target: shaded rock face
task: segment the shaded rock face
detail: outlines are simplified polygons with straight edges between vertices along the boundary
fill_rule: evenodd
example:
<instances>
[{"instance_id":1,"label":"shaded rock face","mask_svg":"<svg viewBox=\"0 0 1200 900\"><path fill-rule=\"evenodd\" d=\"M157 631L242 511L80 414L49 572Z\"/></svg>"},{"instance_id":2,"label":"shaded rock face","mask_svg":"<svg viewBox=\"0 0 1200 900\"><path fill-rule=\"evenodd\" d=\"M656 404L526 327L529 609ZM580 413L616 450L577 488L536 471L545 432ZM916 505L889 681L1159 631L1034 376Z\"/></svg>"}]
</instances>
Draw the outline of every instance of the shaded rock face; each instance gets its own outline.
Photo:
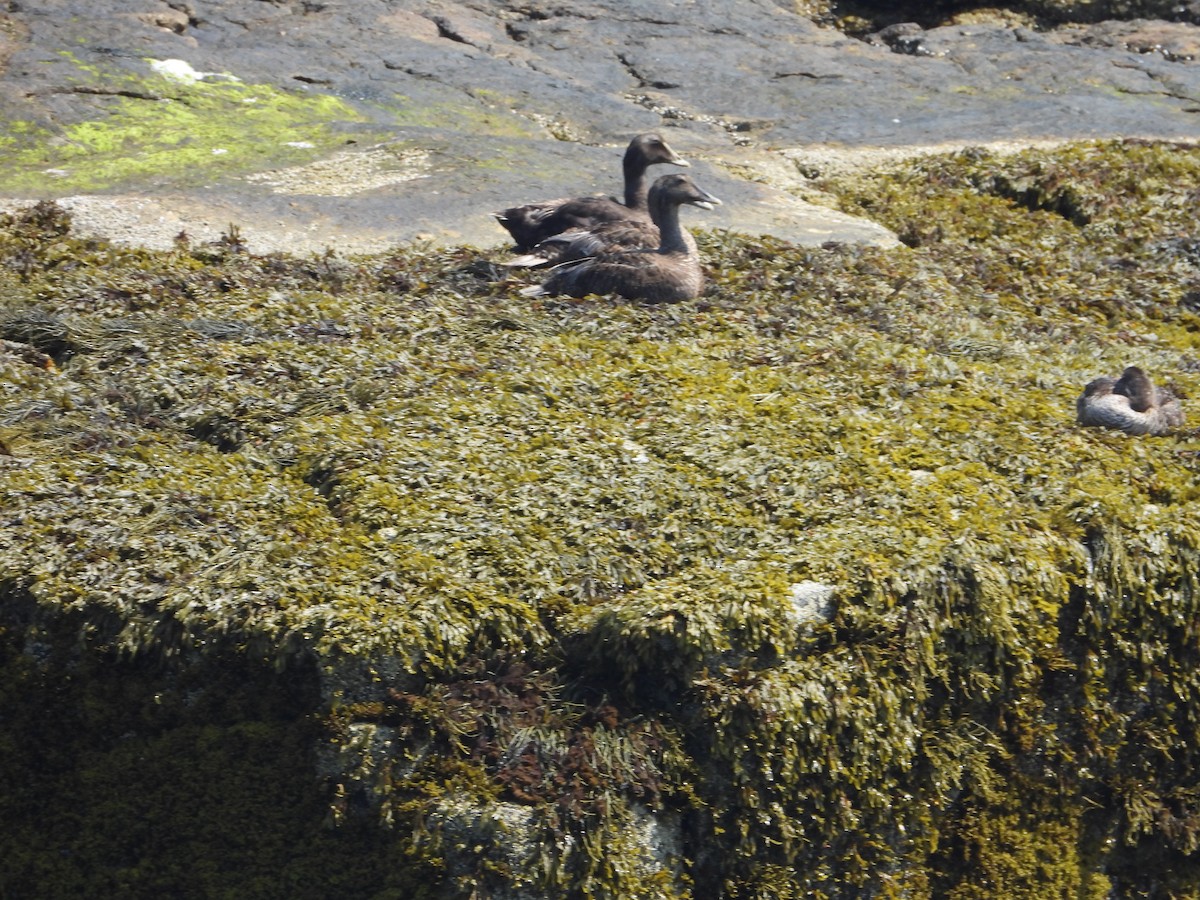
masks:
<instances>
[{"instance_id":1,"label":"shaded rock face","mask_svg":"<svg viewBox=\"0 0 1200 900\"><path fill-rule=\"evenodd\" d=\"M127 241L167 246L178 230L212 238L232 220L259 237L256 249L378 248L414 238L495 246L505 239L487 213L514 203L619 188L619 153L632 134L658 129L686 156L697 159L696 176L727 202L710 224L815 244L831 240L888 243L892 236L876 226L809 206L794 195L812 192L809 181L779 152L819 144L896 146L1116 136L1196 137L1200 74L1193 59L1197 27L1185 22L1102 24L1044 32L1002 24L903 27L863 40L820 26L783 4L740 0L711 7L632 3L380 2L228 2L137 5L54 0L16 8L0 19L0 115L11 138L0 174L0 197L104 195L118 199L77 201L76 219ZM180 61L180 66L154 69L150 61Z\"/></svg>"}]
</instances>

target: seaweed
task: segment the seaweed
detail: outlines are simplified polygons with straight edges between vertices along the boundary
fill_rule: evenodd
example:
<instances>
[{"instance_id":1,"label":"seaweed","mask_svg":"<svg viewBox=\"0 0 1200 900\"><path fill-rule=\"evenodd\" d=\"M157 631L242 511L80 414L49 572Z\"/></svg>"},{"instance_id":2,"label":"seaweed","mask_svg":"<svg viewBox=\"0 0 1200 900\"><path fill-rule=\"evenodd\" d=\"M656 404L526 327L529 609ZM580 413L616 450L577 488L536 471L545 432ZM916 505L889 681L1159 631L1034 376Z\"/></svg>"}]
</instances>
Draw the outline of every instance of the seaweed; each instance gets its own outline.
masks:
<instances>
[{"instance_id":1,"label":"seaweed","mask_svg":"<svg viewBox=\"0 0 1200 900\"><path fill-rule=\"evenodd\" d=\"M103 748L79 779L13 792L0 891L25 893L64 847L42 839L30 798L46 795L60 811L75 797L126 822L115 773L139 766L128 747L168 755L192 740L198 771L233 768L217 794L247 790L265 840L258 856L240 845L233 867L258 878L300 834L308 865L380 896L938 897L1013 896L1189 895L1199 888L1198 448L1195 428L1140 438L1076 426L1073 402L1089 379L1137 363L1188 401L1197 394L1200 262L1192 244L1200 150L1142 142L1102 142L1000 156L979 149L888 165L821 184L843 210L868 215L902 235L904 246L804 248L720 231L698 234L711 285L696 301L652 307L609 297L526 302L492 251L411 246L367 257L260 255L233 224L220 242L151 253L75 236L65 212L47 204L0 218L0 479L6 501L0 555L7 718L0 725L11 785L28 776L46 740L64 741L61 761L91 742ZM90 872L132 897L175 889L186 859L212 893L226 889L218 844L239 822L225 817L185 848L151 843L138 861L103 844L85 815L66 850L84 860L50 890L64 897ZM197 784L146 762L139 788L161 823ZM261 704L294 678L306 688L266 710ZM288 826L289 792L300 782L306 807ZM155 694L169 700L171 731L155 715ZM360 843L352 862L340 858L348 834Z\"/></svg>"}]
</instances>

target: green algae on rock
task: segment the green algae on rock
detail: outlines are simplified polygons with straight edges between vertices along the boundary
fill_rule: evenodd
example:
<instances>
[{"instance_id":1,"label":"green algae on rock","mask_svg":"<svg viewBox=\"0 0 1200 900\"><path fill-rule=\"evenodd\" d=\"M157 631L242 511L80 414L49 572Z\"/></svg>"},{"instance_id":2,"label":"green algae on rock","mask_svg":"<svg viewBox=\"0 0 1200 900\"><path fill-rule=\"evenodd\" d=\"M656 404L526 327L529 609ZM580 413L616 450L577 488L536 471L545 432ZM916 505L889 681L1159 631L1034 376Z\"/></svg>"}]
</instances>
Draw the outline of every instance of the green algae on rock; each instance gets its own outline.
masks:
<instances>
[{"instance_id":1,"label":"green algae on rock","mask_svg":"<svg viewBox=\"0 0 1200 900\"><path fill-rule=\"evenodd\" d=\"M1 646L13 703L54 698L56 677L112 666L112 682L78 680L81 734L114 746L77 792L120 821L131 812L113 801L123 733L157 747L156 720L133 722L116 689L129 672L128 702L148 710L161 692L185 735L212 725L216 712L172 685L199 685L224 664L252 672L223 708L205 770L240 746L284 774L254 802L268 803L308 770L333 832L305 847L336 869L340 828L375 835L357 858L357 889L383 896L621 896L645 882L661 897L979 897L982 883L1015 897L1191 894L1200 888L1198 859L1200 495L1196 431L1143 439L1076 427L1073 400L1093 375L1134 363L1193 398L1200 378L1200 258L1191 232L1200 150L1127 141L1001 156L973 150L830 180L825 191L903 234L906 247L805 249L721 232L698 236L713 285L695 302L649 307L606 298L528 303L488 253L404 248L376 257L254 255L252 234L156 254L78 238L51 203L0 219L0 484L8 501L0 538ZM99 866L132 896L152 896L188 858L210 875L221 860L202 841L129 859L94 849L86 824L69 839L69 880ZM18 893L62 853L29 822L0 847L18 865L0 886ZM0 730L22 773L31 762L29 709ZM798 618L794 591L806 581L828 586L822 616ZM306 688L272 715L254 702L296 679ZM268 845L247 871L296 833L267 816ZM307 761L291 727L320 725ZM149 805L177 802L166 788L144 785ZM26 821L32 794L19 792L10 819Z\"/></svg>"},{"instance_id":2,"label":"green algae on rock","mask_svg":"<svg viewBox=\"0 0 1200 900\"><path fill-rule=\"evenodd\" d=\"M195 72L176 60L147 60L145 73L138 76L127 70L98 72L80 67L78 90L107 97L106 116L65 126L56 133L30 123L14 122L0 141L0 190L10 194L41 195L48 180L59 193L118 189L128 183L146 184L162 178L177 184L201 184L221 175L238 174L279 165L307 163L345 143L350 134L331 127L331 123L363 123L363 115L336 97L318 92L288 91L266 84L244 84L234 77Z\"/></svg>"}]
</instances>

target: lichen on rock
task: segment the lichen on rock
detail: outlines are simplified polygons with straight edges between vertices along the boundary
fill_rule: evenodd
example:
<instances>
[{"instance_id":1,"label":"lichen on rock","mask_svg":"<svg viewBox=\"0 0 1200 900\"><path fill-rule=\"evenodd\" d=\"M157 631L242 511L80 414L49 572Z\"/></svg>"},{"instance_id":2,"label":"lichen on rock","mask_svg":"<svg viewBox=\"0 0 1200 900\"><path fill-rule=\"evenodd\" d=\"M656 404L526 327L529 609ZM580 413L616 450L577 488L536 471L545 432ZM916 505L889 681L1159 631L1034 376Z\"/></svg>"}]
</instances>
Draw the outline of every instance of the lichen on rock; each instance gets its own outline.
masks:
<instances>
[{"instance_id":1,"label":"lichen on rock","mask_svg":"<svg viewBox=\"0 0 1200 900\"><path fill-rule=\"evenodd\" d=\"M196 72L181 60L149 60L141 73L122 68L101 71L77 62L77 91L105 100L104 115L64 125L54 133L33 122L14 122L0 142L4 155L0 175L6 191L41 196L47 182L53 183L59 197L72 192L103 191L157 179L194 186L218 176L256 171L275 165L311 163L317 156L345 144L349 132L330 127L331 122L362 123L363 115L331 95L284 90L268 84L248 84L229 74Z\"/></svg>"}]
</instances>

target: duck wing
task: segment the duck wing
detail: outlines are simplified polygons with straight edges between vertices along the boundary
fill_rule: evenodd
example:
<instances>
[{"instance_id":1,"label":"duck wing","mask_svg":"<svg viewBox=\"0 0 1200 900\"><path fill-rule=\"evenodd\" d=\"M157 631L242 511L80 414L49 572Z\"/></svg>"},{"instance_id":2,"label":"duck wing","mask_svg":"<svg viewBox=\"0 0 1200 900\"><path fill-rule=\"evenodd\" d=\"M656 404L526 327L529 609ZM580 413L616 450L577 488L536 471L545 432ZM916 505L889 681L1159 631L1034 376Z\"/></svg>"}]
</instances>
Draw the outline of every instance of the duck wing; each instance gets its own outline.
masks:
<instances>
[{"instance_id":1,"label":"duck wing","mask_svg":"<svg viewBox=\"0 0 1200 900\"><path fill-rule=\"evenodd\" d=\"M629 208L609 197L582 197L546 201L508 209L492 214L510 234L520 251L528 251L544 240L569 231L587 230L603 223L635 219L649 221L646 214Z\"/></svg>"},{"instance_id":2,"label":"duck wing","mask_svg":"<svg viewBox=\"0 0 1200 900\"><path fill-rule=\"evenodd\" d=\"M656 248L659 242L659 230L653 223L647 220L632 218L600 223L588 229L577 229L555 235L540 242L529 252L509 261L505 264L512 267L536 267L573 261L615 252Z\"/></svg>"}]
</instances>

